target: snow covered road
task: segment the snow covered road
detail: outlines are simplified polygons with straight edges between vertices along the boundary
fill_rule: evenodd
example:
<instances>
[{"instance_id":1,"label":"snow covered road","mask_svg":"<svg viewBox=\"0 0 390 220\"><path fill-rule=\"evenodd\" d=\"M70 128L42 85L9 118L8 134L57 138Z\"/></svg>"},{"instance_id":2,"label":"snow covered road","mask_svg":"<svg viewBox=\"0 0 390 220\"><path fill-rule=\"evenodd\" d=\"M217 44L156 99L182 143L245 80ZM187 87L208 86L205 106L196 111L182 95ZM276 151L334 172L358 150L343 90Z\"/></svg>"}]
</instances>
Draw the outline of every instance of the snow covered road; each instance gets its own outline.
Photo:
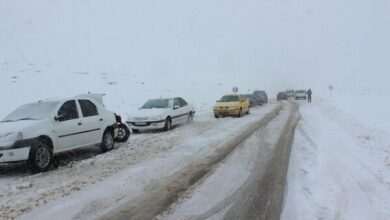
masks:
<instances>
[{"instance_id":1,"label":"snow covered road","mask_svg":"<svg viewBox=\"0 0 390 220\"><path fill-rule=\"evenodd\" d=\"M214 119L211 112L202 112L196 115L194 123L190 126L181 126L169 132L154 132L132 135L128 144L122 144L117 146L115 150L104 154L96 147L85 148L80 150L73 151L59 156L59 168L48 172L32 175L26 168L25 163L17 164L13 164L1 167L0 178L0 212L3 219L11 219L20 215L28 212L51 201L76 193L91 185L101 181L126 168L134 165L142 161L155 156L168 150L174 146L182 142L217 126L237 121L241 119L230 118ZM261 115L265 112L269 111L275 107L274 104L260 109L253 109L253 116ZM244 120L245 124L251 120Z\"/></svg>"},{"instance_id":2,"label":"snow covered road","mask_svg":"<svg viewBox=\"0 0 390 220\"><path fill-rule=\"evenodd\" d=\"M190 190L180 197L178 202L172 206L164 213L156 218L158 219L252 219L278 219L282 208L284 193L285 179L287 172L289 154L296 123L299 117L297 113L298 106L292 104L286 103L278 116L263 127L259 129L252 135L242 143L221 163L211 172Z\"/></svg>"},{"instance_id":3,"label":"snow covered road","mask_svg":"<svg viewBox=\"0 0 390 220\"><path fill-rule=\"evenodd\" d=\"M240 118L230 118L214 119L209 111L198 114L193 125L179 127L169 132L153 132L133 135L129 143L120 145L114 150L105 154L93 147L60 155L60 168L32 176L22 164L3 167L0 176L0 211L2 219L150 219L278 219L281 214L281 219L387 219L390 215L390 147L390 141L384 133L368 128L349 115L324 100L317 100L311 105L301 102L297 113L297 105L288 102L268 105L253 110L250 115ZM298 114L302 116L294 135ZM292 143L291 160L289 156Z\"/></svg>"},{"instance_id":4,"label":"snow covered road","mask_svg":"<svg viewBox=\"0 0 390 220\"><path fill-rule=\"evenodd\" d=\"M259 109L253 109L252 114L241 118L226 118L218 120L212 118L212 114L199 114L193 126L184 126L167 133L150 133L132 136L129 145L123 145L108 154L99 154L87 159L72 161L56 170L41 174L29 175L24 171L13 171L9 174L2 175L1 187L5 189L1 191L9 194L1 196L1 212L5 218L13 218L26 213L31 213L24 218L43 218L42 213L50 220L51 213L57 216L60 212L63 219L71 219L80 215L87 219L91 217L100 215L99 211L108 210L114 205L119 207L121 199L126 199L126 194L133 198L162 184L165 178L184 168L188 164L203 158L209 153L214 151L216 145L232 139L246 130L269 113L275 114L280 108L280 104L270 104ZM14 187L22 184L26 187Z\"/></svg>"}]
</instances>

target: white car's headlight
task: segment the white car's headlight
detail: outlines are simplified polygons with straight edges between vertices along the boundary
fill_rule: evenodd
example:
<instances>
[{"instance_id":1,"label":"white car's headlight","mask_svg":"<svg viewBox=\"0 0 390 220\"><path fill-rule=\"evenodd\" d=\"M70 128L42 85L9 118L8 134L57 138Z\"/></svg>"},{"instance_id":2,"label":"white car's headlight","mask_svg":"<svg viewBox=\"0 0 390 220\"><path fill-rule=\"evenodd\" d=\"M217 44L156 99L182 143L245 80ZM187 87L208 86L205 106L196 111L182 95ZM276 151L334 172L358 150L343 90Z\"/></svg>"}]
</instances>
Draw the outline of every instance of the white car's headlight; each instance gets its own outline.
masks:
<instances>
[{"instance_id":1,"label":"white car's headlight","mask_svg":"<svg viewBox=\"0 0 390 220\"><path fill-rule=\"evenodd\" d=\"M23 139L23 134L20 132L11 132L13 133L8 133L0 136L0 142L6 142L6 143L10 142L14 142L19 141Z\"/></svg>"},{"instance_id":2,"label":"white car's headlight","mask_svg":"<svg viewBox=\"0 0 390 220\"><path fill-rule=\"evenodd\" d=\"M154 117L150 117L149 120L152 121L157 121L162 120L162 116L156 116Z\"/></svg>"}]
</instances>

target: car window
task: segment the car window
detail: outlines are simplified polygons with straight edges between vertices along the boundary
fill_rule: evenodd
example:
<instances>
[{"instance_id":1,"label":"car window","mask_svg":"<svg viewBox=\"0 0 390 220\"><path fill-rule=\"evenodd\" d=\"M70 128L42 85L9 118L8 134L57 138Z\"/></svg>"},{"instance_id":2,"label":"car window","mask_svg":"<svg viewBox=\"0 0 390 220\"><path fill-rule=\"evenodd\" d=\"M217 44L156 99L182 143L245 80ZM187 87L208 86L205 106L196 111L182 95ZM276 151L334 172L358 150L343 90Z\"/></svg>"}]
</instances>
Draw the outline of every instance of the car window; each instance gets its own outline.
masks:
<instances>
[{"instance_id":1,"label":"car window","mask_svg":"<svg viewBox=\"0 0 390 220\"><path fill-rule=\"evenodd\" d=\"M238 102L240 100L239 96L235 95L226 95L228 96L223 96L220 101L223 102Z\"/></svg>"},{"instance_id":2,"label":"car window","mask_svg":"<svg viewBox=\"0 0 390 220\"><path fill-rule=\"evenodd\" d=\"M174 101L174 105L172 106L177 107L175 106L180 106L180 104L179 99L175 98Z\"/></svg>"},{"instance_id":3,"label":"car window","mask_svg":"<svg viewBox=\"0 0 390 220\"><path fill-rule=\"evenodd\" d=\"M59 118L59 121L64 121L71 120L79 118L79 116L77 108L76 101L75 100L72 100L65 102L61 107L58 112L58 116L62 116L63 117Z\"/></svg>"},{"instance_id":4,"label":"car window","mask_svg":"<svg viewBox=\"0 0 390 220\"><path fill-rule=\"evenodd\" d=\"M188 104L184 99L180 98L179 97L180 106L183 107L188 105Z\"/></svg>"},{"instance_id":5,"label":"car window","mask_svg":"<svg viewBox=\"0 0 390 220\"><path fill-rule=\"evenodd\" d=\"M96 105L89 100L79 100L79 102L81 109L83 117L89 117L98 115L98 111Z\"/></svg>"},{"instance_id":6,"label":"car window","mask_svg":"<svg viewBox=\"0 0 390 220\"><path fill-rule=\"evenodd\" d=\"M23 120L40 120L47 117L54 112L59 103L58 101L52 101L48 102L41 102L23 105L18 108L13 112L1 121L3 122L9 122Z\"/></svg>"}]
</instances>

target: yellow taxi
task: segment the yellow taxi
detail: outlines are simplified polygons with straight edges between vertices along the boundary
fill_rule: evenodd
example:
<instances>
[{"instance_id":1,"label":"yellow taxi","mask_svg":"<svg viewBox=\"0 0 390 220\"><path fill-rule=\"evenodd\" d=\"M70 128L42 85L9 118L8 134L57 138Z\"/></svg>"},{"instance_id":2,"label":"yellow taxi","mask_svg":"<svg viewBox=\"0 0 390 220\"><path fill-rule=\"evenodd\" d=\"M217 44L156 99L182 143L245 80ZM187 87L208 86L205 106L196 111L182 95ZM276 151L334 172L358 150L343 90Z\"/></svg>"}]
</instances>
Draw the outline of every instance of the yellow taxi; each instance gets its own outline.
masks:
<instances>
[{"instance_id":1,"label":"yellow taxi","mask_svg":"<svg viewBox=\"0 0 390 220\"><path fill-rule=\"evenodd\" d=\"M249 100L245 98L245 97L238 94L229 94L231 95L226 95L221 98L215 105L213 111L214 109L214 114L215 118L219 118L221 116L234 116L241 117L244 113L249 115L250 111L250 104Z\"/></svg>"}]
</instances>

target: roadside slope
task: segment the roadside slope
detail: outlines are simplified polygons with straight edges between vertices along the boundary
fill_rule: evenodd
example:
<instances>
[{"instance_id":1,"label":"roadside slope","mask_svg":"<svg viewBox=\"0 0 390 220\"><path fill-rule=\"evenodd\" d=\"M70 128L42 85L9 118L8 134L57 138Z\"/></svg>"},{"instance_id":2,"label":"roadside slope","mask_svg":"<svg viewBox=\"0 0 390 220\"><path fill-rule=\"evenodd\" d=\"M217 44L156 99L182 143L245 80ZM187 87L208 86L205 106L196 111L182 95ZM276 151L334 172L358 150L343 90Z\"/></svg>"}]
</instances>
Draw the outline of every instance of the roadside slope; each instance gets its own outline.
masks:
<instances>
[{"instance_id":1,"label":"roadside slope","mask_svg":"<svg viewBox=\"0 0 390 220\"><path fill-rule=\"evenodd\" d=\"M368 128L360 123L354 118L335 108L323 100L318 100L310 105L303 103L300 109L303 118L298 126L293 146L288 178L287 198L282 218L286 220L295 219L307 220L312 219L389 219L390 213L390 150L389 139L381 133Z\"/></svg>"}]
</instances>

